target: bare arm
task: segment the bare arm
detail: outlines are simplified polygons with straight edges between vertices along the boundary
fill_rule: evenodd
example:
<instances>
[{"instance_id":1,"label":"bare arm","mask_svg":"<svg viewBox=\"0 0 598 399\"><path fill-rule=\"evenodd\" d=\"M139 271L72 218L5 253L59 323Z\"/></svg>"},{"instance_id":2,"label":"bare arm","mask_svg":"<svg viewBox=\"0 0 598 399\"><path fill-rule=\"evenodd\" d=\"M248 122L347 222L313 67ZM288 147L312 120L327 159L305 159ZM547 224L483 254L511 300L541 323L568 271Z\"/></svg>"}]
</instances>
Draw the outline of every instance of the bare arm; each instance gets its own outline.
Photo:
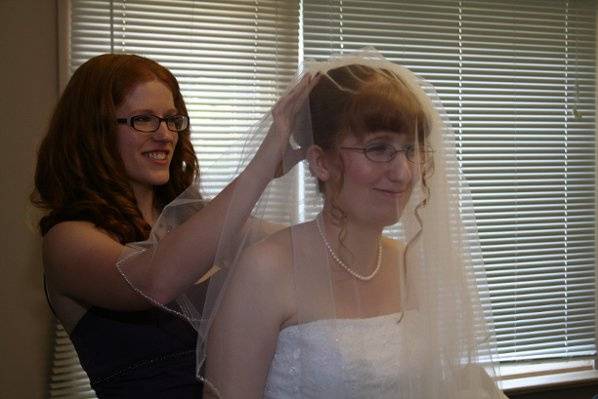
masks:
<instances>
[{"instance_id":1,"label":"bare arm","mask_svg":"<svg viewBox=\"0 0 598 399\"><path fill-rule=\"evenodd\" d=\"M206 206L162 239L155 250L141 254L127 261L127 275L143 293L161 303L169 303L203 276L213 265L219 242L228 242L241 230L257 200L274 175L288 146L288 141L294 118L317 79L305 78L294 90L279 100L273 111L273 125L254 158L242 173ZM44 264L49 281L56 292L83 304L100 306L116 310L136 310L150 306L148 302L128 287L116 267L116 262L126 249L104 232L85 222L64 222L54 227L44 238Z\"/></svg>"},{"instance_id":2,"label":"bare arm","mask_svg":"<svg viewBox=\"0 0 598 399\"><path fill-rule=\"evenodd\" d=\"M260 244L244 256L236 271L226 292L208 336L206 375L207 380L217 388L221 399L242 399L262 398L269 368L275 351L279 332L283 324L290 316L290 274L282 259L267 245ZM217 398L207 383L204 389L205 398Z\"/></svg>"}]
</instances>

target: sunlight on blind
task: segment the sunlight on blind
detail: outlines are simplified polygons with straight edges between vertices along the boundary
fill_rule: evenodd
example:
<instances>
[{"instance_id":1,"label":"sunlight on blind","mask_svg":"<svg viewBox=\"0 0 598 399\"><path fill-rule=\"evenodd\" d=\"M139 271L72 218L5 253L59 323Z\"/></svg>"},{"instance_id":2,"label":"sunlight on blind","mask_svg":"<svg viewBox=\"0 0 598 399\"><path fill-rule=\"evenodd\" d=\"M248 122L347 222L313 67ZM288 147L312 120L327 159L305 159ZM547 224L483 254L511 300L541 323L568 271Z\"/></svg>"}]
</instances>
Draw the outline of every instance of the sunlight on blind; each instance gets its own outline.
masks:
<instances>
[{"instance_id":1,"label":"sunlight on blind","mask_svg":"<svg viewBox=\"0 0 598 399\"><path fill-rule=\"evenodd\" d=\"M304 15L305 58L322 59L333 53L356 51L366 45L373 46L390 59L405 65L435 85L457 135L460 161L471 188L488 280L491 303L486 308L494 317L501 360L516 360L570 357L595 354L595 128L595 55L596 4L591 1L490 0L432 1L327 1L305 0Z\"/></svg>"}]
</instances>

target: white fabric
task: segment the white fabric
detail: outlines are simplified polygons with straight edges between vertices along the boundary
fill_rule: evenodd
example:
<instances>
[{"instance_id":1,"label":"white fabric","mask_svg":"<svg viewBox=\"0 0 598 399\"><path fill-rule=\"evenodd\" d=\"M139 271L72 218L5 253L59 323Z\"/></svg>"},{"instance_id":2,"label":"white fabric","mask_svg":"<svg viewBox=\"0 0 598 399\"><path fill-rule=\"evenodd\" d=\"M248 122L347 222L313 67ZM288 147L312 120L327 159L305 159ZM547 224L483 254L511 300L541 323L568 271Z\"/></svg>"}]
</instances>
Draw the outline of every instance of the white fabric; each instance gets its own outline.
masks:
<instances>
[{"instance_id":1,"label":"white fabric","mask_svg":"<svg viewBox=\"0 0 598 399\"><path fill-rule=\"evenodd\" d=\"M373 398L382 399L401 398L401 390L409 390L414 395L418 384L424 384L428 380L426 374L428 363L437 360L434 356L424 357L426 343L404 333L416 324L417 312L409 311L404 315L397 313L364 319L327 319L286 327L279 334L276 350L268 376L263 399L315 399L319 398L340 399L356 399ZM486 375L486 384L476 388L468 387L458 392L457 399L483 399L495 397L507 399ZM410 363L400 364L401 352L409 351ZM480 367L468 369L468 372L483 372ZM411 384L411 388L407 389L402 384ZM420 389L420 395L426 390Z\"/></svg>"},{"instance_id":2,"label":"white fabric","mask_svg":"<svg viewBox=\"0 0 598 399\"><path fill-rule=\"evenodd\" d=\"M294 308L296 326L281 330L266 390L266 398L383 398L420 399L449 398L462 399L505 398L488 376L495 377L493 327L486 316L491 314L471 197L457 157L457 143L446 114L432 86L403 67L389 62L371 48L353 55L336 57L328 61L307 64L304 73L323 75L305 105L297 112L292 130L295 144L306 149L320 138L323 130L332 132L324 125L335 117L350 120L351 115L334 109L342 96L349 105L354 98L364 100L356 111L369 109L367 102L380 103L380 109L373 108L374 119L393 126L368 128L353 125L349 128L391 130L403 138L410 137L423 162L412 169L410 198L395 209L400 218L384 225L386 235L396 240L386 245L379 277L377 289L371 289L339 268L329 255L314 224L298 224L328 206L328 216L332 217L331 199L315 194L315 178L292 173L272 182L253 210L253 216L239 240L239 232L224 230L215 259L219 271L209 279L209 288L195 286L178 299L176 308L164 306L188 319L198 331L198 374L202 373L206 355L206 341L239 263L251 242L250 231L258 231L263 220L293 224L284 240L275 240L267 249L280 248L293 284L287 293ZM187 193L165 209L158 223L166 231L179 225L193 209L195 197ZM273 124L269 113L251 133L246 148L253 149ZM348 193L345 202L355 215L376 216L376 209L362 197L357 206ZM135 270L127 266L126 257L118 264L128 282L143 295L145 290L136 284ZM247 196L248 187L234 187L233 202L225 218L236 213L239 201ZM378 313L377 305L388 313L408 309L404 319L398 325L392 316L369 318ZM161 234L152 234L149 240L136 249L158 251ZM221 375L214 389L233 383L238 369ZM354 169L352 192L362 196L370 183L359 182ZM250 309L252 322L257 326L268 316L259 308ZM271 251L264 251L255 264L272 265ZM403 111L407 129L392 123ZM370 177L385 166L370 166ZM239 170L250 161L252 152L239 164ZM302 77L299 73L289 92L298 86ZM409 169L402 165L387 170L401 172ZM339 241L343 231L326 238ZM247 326L238 325L237 339ZM214 350L208 354L213 359L221 354ZM294 165L293 159L284 158L285 165ZM344 233L360 235L359 228ZM487 365L488 375L479 365ZM356 256L355 244L349 251Z\"/></svg>"},{"instance_id":3,"label":"white fabric","mask_svg":"<svg viewBox=\"0 0 598 399\"><path fill-rule=\"evenodd\" d=\"M388 398L394 397L399 388L399 381L395 377L396 370L400 368L396 354L400 344L400 329L396 328L400 315L394 314L364 319L328 319L287 327L280 332L275 355L269 373L264 398L363 398L367 397ZM301 357L305 359L301 364L296 361ZM337 328L340 334L336 334Z\"/></svg>"}]
</instances>

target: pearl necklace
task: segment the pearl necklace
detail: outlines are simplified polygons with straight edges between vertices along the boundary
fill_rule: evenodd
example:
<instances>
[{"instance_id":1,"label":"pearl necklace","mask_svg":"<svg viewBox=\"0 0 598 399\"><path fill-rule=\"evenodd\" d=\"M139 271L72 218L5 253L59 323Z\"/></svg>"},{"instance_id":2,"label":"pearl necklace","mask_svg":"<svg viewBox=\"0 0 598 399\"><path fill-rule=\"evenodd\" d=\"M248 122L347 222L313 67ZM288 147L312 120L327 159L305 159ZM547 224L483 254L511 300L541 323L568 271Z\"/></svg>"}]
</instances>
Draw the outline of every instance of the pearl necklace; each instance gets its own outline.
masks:
<instances>
[{"instance_id":1,"label":"pearl necklace","mask_svg":"<svg viewBox=\"0 0 598 399\"><path fill-rule=\"evenodd\" d=\"M372 279L378 272L380 270L382 257L382 243L380 237L378 240L378 250L376 267L371 274L365 276L360 274L356 272L345 264L336 254L332 248L325 235L322 227L320 224L319 216L316 219L316 225L319 233L322 238L325 245L329 253L334 260L346 271L351 275L359 280L364 281L368 281Z\"/></svg>"}]
</instances>

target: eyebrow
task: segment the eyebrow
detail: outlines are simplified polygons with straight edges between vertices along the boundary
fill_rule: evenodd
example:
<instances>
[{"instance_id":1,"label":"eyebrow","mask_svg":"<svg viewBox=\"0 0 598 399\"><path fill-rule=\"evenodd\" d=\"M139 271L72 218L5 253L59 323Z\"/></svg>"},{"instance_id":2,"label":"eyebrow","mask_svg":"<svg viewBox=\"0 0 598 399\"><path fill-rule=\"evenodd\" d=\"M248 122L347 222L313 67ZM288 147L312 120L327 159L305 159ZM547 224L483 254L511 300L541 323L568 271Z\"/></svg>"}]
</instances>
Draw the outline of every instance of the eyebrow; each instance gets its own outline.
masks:
<instances>
[{"instance_id":1,"label":"eyebrow","mask_svg":"<svg viewBox=\"0 0 598 399\"><path fill-rule=\"evenodd\" d=\"M383 132L370 133L366 136L362 138L361 145L368 145L375 142L380 141L388 141L395 142L399 145L405 145L413 143L413 137L405 133L399 132L391 132L381 131Z\"/></svg>"},{"instance_id":2,"label":"eyebrow","mask_svg":"<svg viewBox=\"0 0 598 399\"><path fill-rule=\"evenodd\" d=\"M155 110L149 109L136 109L129 112L132 115L156 114ZM166 115L171 115L178 114L178 110L175 108L170 108L163 114Z\"/></svg>"},{"instance_id":3,"label":"eyebrow","mask_svg":"<svg viewBox=\"0 0 598 399\"><path fill-rule=\"evenodd\" d=\"M405 135L403 133L397 132L393 133L383 132L378 132L376 133L370 133L364 137L364 142L368 142L381 139L387 139L391 140L397 137Z\"/></svg>"}]
</instances>

